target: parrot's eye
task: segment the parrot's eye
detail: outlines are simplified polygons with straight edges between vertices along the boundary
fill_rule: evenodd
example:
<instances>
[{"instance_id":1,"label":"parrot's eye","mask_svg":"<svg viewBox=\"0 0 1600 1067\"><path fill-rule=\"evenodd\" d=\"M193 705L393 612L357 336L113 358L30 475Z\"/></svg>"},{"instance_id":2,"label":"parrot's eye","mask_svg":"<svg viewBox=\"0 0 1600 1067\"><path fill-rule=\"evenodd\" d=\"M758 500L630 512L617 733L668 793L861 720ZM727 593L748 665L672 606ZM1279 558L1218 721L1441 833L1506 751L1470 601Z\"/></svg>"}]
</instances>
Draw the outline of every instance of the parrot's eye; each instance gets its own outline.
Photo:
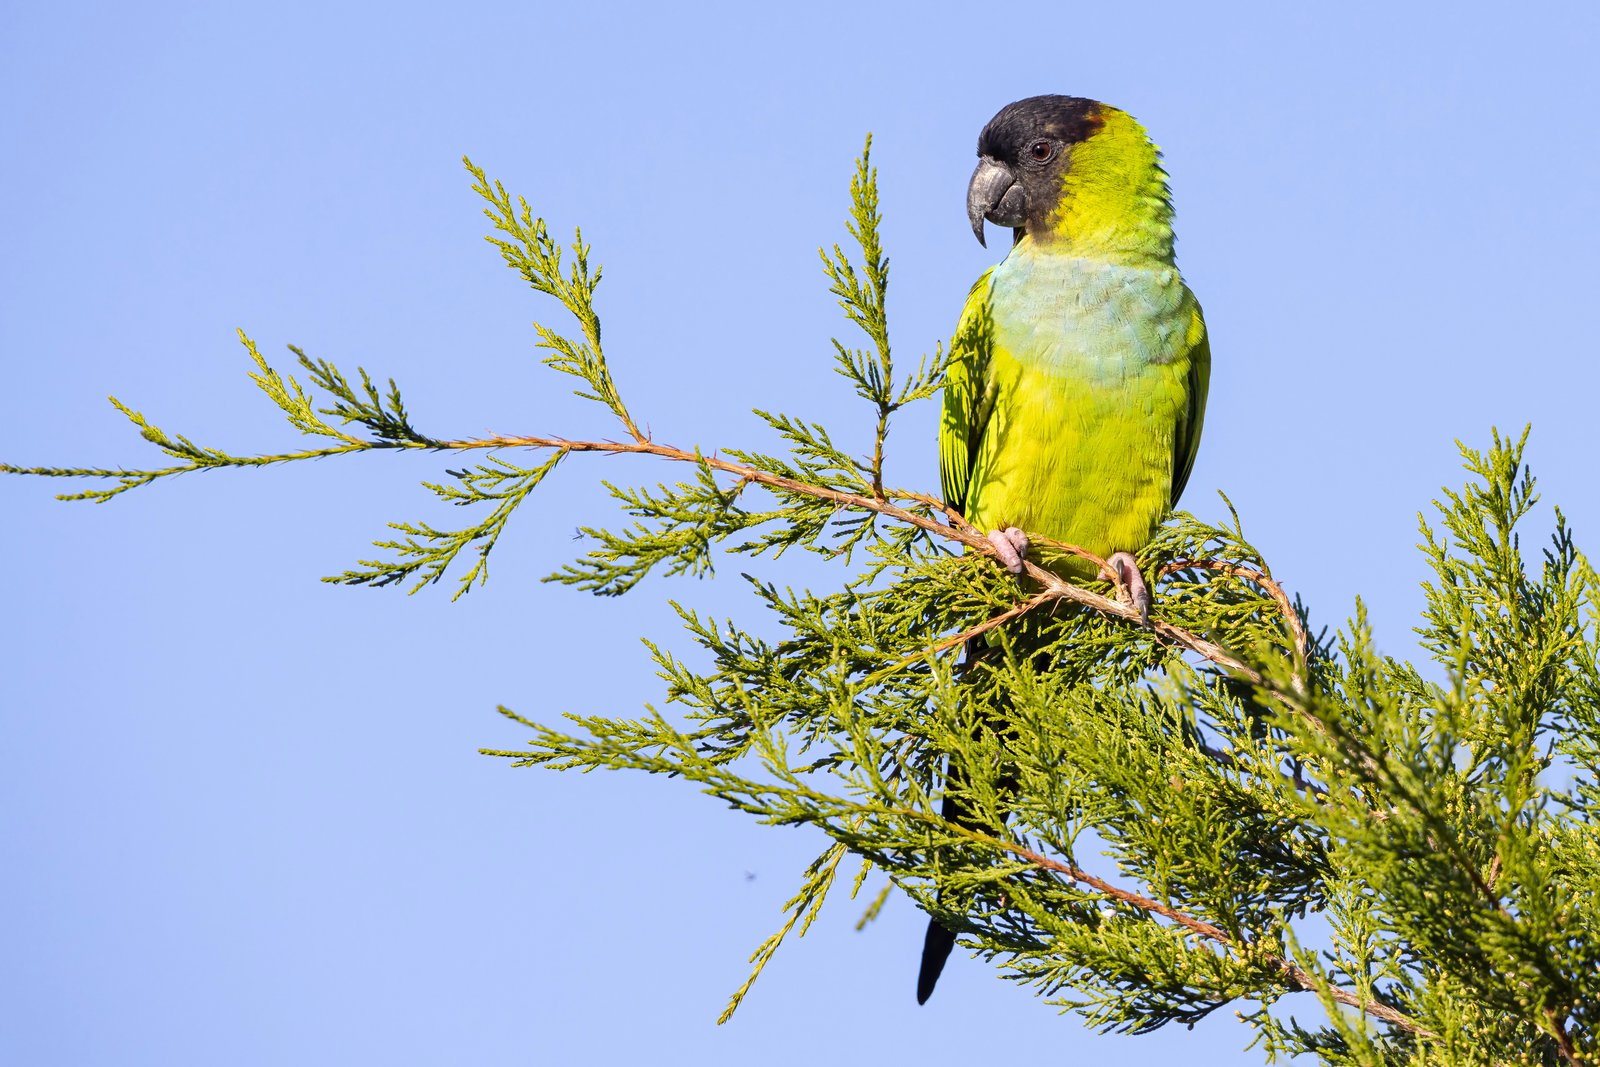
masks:
<instances>
[{"instance_id":1,"label":"parrot's eye","mask_svg":"<svg viewBox=\"0 0 1600 1067\"><path fill-rule=\"evenodd\" d=\"M1029 145L1027 151L1029 156L1034 162L1041 163L1049 162L1055 154L1055 147L1053 143L1047 140L1038 140Z\"/></svg>"}]
</instances>

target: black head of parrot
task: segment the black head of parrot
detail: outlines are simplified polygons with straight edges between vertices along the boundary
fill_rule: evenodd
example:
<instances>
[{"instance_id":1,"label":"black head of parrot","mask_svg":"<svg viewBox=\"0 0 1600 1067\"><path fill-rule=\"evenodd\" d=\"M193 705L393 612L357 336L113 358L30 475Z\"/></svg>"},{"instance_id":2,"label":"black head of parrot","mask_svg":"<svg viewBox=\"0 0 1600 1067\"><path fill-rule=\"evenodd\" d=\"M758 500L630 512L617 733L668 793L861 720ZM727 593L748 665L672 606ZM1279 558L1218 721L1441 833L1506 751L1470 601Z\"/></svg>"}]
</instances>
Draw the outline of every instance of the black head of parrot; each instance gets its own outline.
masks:
<instances>
[{"instance_id":1,"label":"black head of parrot","mask_svg":"<svg viewBox=\"0 0 1600 1067\"><path fill-rule=\"evenodd\" d=\"M982 130L978 142L979 163L970 181L967 196L968 218L980 243L986 244L983 228L984 221L1014 228L1018 240L1026 231L1042 232L1060 199L1064 174L1069 166L1072 147L1088 139L1102 124L1102 105L1090 99L1047 94L1017 101L1001 109Z\"/></svg>"}]
</instances>

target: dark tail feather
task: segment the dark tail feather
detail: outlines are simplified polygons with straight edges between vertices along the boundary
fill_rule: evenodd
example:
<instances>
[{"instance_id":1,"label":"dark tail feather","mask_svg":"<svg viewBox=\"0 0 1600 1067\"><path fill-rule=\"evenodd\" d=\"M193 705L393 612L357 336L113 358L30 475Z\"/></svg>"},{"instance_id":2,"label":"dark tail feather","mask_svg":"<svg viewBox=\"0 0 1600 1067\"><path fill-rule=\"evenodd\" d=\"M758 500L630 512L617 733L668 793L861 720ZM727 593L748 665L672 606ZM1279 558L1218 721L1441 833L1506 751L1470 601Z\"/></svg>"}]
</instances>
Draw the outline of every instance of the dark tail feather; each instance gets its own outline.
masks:
<instances>
[{"instance_id":1,"label":"dark tail feather","mask_svg":"<svg viewBox=\"0 0 1600 1067\"><path fill-rule=\"evenodd\" d=\"M930 920L925 936L917 986L917 1002L924 1005L931 995L956 941L956 934L942 925L936 920Z\"/></svg>"},{"instance_id":2,"label":"dark tail feather","mask_svg":"<svg viewBox=\"0 0 1600 1067\"><path fill-rule=\"evenodd\" d=\"M918 978L917 997L919 1005L926 1003L933 991L956 941L956 933L942 925L936 920L930 920L925 937ZM961 787L959 779L952 773L949 784L951 788L941 802L941 815L945 820L971 827L972 821L965 805L953 792Z\"/></svg>"},{"instance_id":3,"label":"dark tail feather","mask_svg":"<svg viewBox=\"0 0 1600 1067\"><path fill-rule=\"evenodd\" d=\"M927 1002L933 991L957 938L956 933L940 924L937 920L931 920L926 931L918 978L917 997L919 1005ZM964 787L964 782L957 769L952 765L947 776L946 793L941 804L941 815L945 820L973 830L995 832L974 818L958 795ZM994 654L984 641L968 641L965 651L964 670ZM1002 794L1010 794L1016 787L1015 768L1002 767L997 775L996 788ZM976 738L985 728L1003 733L1007 729L1002 716L987 724L980 723L973 732ZM1048 659L1035 656L1036 669L1048 669ZM1006 821L1002 813L1001 825Z\"/></svg>"}]
</instances>

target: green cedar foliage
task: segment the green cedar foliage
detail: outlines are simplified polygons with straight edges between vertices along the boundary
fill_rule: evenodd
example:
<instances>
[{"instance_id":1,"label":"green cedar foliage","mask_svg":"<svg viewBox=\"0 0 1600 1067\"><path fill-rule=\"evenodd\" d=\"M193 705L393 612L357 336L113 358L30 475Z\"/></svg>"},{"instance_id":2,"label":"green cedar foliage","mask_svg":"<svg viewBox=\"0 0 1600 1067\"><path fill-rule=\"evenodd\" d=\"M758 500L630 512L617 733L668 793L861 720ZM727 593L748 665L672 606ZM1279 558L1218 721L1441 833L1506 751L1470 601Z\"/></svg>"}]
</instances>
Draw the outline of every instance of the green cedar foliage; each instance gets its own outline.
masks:
<instances>
[{"instance_id":1,"label":"green cedar foliage","mask_svg":"<svg viewBox=\"0 0 1600 1067\"><path fill-rule=\"evenodd\" d=\"M553 770L636 769L686 783L768 824L814 826L828 840L723 1016L732 1013L788 933L810 925L844 868L851 896L876 879L865 923L898 888L1011 978L1101 1029L1138 1033L1234 1008L1269 1061L1306 1052L1331 1065L1579 1064L1600 1054L1600 773L1600 581L1558 514L1548 547L1529 558L1519 532L1536 500L1520 440L1495 435L1487 451L1462 448L1468 479L1421 528L1432 571L1420 633L1429 662L1414 665L1379 653L1362 612L1336 634L1313 635L1233 516L1221 527L1176 513L1139 560L1154 581L1155 614L1145 623L1108 582L1072 583L1031 565L1019 583L992 560L986 541L931 495L884 487L883 448L896 411L937 394L946 358L942 349L904 375L891 359L875 174L864 151L852 179L850 232L861 253L822 252L829 288L869 346L834 345L837 370L872 410L873 454L847 455L820 425L759 411L782 444L780 451L682 449L653 440L630 414L604 357L588 245L558 246L541 219L468 162L506 264L576 317L577 337L537 327L547 361L622 425L620 440L431 437L415 427L399 393L292 350L312 389L272 368L246 337L255 383L316 446L280 455L238 456L161 431L128 406L112 401L171 462L152 469L3 467L9 472L110 483L66 498L102 501L169 475L385 448L482 454L428 489L476 519L455 530L398 522L378 557L328 581L419 588L457 569L457 597L486 578L488 556L511 515L555 466L578 452L639 452L688 466L686 479L643 488L608 485L629 524L587 531L589 551L547 579L611 597L653 571L707 575L718 556L816 552L839 577L822 593L748 580L752 621L715 620L678 605L691 652L648 641L669 707L637 718L573 715L558 726L504 712L532 735L524 747L490 754ZM961 783L969 826L939 817L945 782ZM1042 554L1082 551L1036 540Z\"/></svg>"}]
</instances>

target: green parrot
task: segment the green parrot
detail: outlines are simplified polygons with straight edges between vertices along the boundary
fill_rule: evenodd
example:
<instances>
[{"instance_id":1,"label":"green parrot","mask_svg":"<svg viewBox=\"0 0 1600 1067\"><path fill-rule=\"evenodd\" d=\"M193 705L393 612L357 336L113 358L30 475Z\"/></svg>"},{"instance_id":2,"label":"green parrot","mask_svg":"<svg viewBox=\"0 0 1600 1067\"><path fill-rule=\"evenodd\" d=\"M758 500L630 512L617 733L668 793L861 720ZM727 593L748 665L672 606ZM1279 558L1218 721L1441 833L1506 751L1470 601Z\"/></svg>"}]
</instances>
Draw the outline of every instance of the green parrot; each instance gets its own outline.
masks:
<instances>
[{"instance_id":1,"label":"green parrot","mask_svg":"<svg viewBox=\"0 0 1600 1067\"><path fill-rule=\"evenodd\" d=\"M989 537L1005 567L1020 575L1028 549L1027 532L1078 545L1109 561L1142 614L1148 611L1151 595L1132 554L1145 546L1184 490L1197 452L1209 379L1210 351L1201 308L1175 266L1171 200L1158 150L1140 124L1120 109L1080 97L1049 95L1020 100L1001 109L979 134L978 163L967 190L968 217L981 244L986 221L1013 228L1014 242L1005 260L982 275L968 296L952 347L939 438L944 500ZM957 935L934 921L927 930L917 992L919 1004L930 996ZM1093 564L1070 556L1045 564L1062 575L1095 577ZM965 822L964 805L947 794L944 817Z\"/></svg>"}]
</instances>

